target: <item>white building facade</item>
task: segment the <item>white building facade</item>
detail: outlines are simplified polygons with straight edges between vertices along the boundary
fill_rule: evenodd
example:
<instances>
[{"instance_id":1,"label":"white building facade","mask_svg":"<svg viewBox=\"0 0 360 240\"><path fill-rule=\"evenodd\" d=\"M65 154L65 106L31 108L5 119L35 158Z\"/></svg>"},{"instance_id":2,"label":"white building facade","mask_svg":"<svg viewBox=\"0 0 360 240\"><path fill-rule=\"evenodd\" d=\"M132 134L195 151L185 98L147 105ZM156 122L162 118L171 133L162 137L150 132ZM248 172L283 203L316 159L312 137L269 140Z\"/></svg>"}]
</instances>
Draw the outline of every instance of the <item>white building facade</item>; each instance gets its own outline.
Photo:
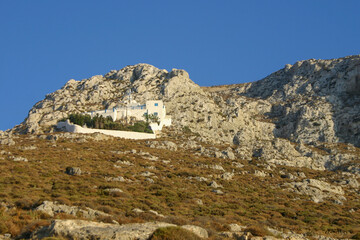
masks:
<instances>
[{"instance_id":1,"label":"white building facade","mask_svg":"<svg viewBox=\"0 0 360 240\"><path fill-rule=\"evenodd\" d=\"M166 109L164 104L162 100L150 100L143 104L139 104L134 101L132 101L125 106L120 106L109 109L94 111L85 113L93 117L99 115L104 117L108 117L108 116L112 117L113 121L121 119L128 119L132 117L138 120L145 120L144 114L157 116L160 123L151 123L150 125L153 131L160 131L163 126L171 126L171 116L166 115Z\"/></svg>"}]
</instances>

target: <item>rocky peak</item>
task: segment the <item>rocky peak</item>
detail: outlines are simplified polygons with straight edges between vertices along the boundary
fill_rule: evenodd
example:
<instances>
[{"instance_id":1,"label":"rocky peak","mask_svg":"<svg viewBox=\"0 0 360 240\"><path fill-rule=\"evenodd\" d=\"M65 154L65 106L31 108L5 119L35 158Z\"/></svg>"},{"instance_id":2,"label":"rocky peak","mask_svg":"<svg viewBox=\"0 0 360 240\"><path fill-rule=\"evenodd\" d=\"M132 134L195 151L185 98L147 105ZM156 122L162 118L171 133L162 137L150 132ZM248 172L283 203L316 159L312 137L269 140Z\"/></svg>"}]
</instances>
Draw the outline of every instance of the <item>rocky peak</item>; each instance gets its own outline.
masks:
<instances>
[{"instance_id":1,"label":"rocky peak","mask_svg":"<svg viewBox=\"0 0 360 240\"><path fill-rule=\"evenodd\" d=\"M251 97L257 97L274 101L281 101L301 95L308 96L341 96L345 94L360 95L360 55L351 56L337 59L325 60L318 60L312 59L297 62L293 65L288 64L282 69L257 82L252 83L251 86L246 89L241 89L244 95Z\"/></svg>"},{"instance_id":2,"label":"rocky peak","mask_svg":"<svg viewBox=\"0 0 360 240\"><path fill-rule=\"evenodd\" d=\"M113 70L106 74L105 75L106 78L122 80L130 80L132 83L138 80L144 80L146 81L163 75L167 76L165 75L169 72L166 70L161 70L153 66L148 64L141 63L139 64L127 66L124 68L120 70Z\"/></svg>"},{"instance_id":3,"label":"rocky peak","mask_svg":"<svg viewBox=\"0 0 360 240\"><path fill-rule=\"evenodd\" d=\"M347 142L360 146L360 129L357 123L358 119L357 115L360 110L360 56L356 55L337 59L325 60L317 60L313 59L297 62L293 65L287 65L282 69L257 82L242 85L236 88L235 93L244 96L254 98L259 98L267 101L272 104L271 112L265 113L276 124L276 128L274 132L275 136L289 139L296 142L302 141L309 143L318 141L325 142Z\"/></svg>"}]
</instances>

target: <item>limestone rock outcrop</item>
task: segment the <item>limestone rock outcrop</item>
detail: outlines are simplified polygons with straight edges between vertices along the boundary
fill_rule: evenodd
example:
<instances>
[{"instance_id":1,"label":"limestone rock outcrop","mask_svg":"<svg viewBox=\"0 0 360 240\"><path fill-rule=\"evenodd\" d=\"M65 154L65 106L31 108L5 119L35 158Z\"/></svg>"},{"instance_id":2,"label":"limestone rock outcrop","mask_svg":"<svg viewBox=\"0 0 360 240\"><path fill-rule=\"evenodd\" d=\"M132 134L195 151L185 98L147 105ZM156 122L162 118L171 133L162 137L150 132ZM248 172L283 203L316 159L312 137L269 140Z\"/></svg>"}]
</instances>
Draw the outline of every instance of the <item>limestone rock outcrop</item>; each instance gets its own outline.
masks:
<instances>
[{"instance_id":1,"label":"limestone rock outcrop","mask_svg":"<svg viewBox=\"0 0 360 240\"><path fill-rule=\"evenodd\" d=\"M332 199L335 203L342 204L342 201L346 200L343 189L339 186L335 186L323 181L315 179L306 179L301 182L297 182L287 183L284 185L290 187L289 190L297 193L302 194L308 195L311 197L312 201L316 202L316 203L324 201L326 199Z\"/></svg>"},{"instance_id":2,"label":"limestone rock outcrop","mask_svg":"<svg viewBox=\"0 0 360 240\"><path fill-rule=\"evenodd\" d=\"M178 225L160 222L135 223L122 225L102 223L80 220L54 220L51 225L42 228L32 234L32 239L42 239L48 237L64 237L68 239L77 239L81 240L90 239L109 240L107 239L120 240L134 240L132 239L144 240L148 239L156 229L166 227L174 227ZM194 233L200 237L207 238L208 234L206 230L200 227L189 225L185 225L183 228Z\"/></svg>"},{"instance_id":3,"label":"limestone rock outcrop","mask_svg":"<svg viewBox=\"0 0 360 240\"><path fill-rule=\"evenodd\" d=\"M13 138L13 135L11 131L4 131L6 132L0 131L0 145L6 145L11 146L16 144L16 143Z\"/></svg>"},{"instance_id":4,"label":"limestone rock outcrop","mask_svg":"<svg viewBox=\"0 0 360 240\"><path fill-rule=\"evenodd\" d=\"M259 98L272 104L271 111L266 114L273 119L276 126L275 136L289 139L297 142L302 141L308 143L315 141L332 142L347 142L359 146L360 144L359 132L360 128L358 116L360 108L359 104L360 100L360 56L351 56L342 58L327 60L318 60L312 59L295 63L293 66L289 65L282 69L259 81L241 86L236 91L241 95L253 98Z\"/></svg>"},{"instance_id":5,"label":"limestone rock outcrop","mask_svg":"<svg viewBox=\"0 0 360 240\"><path fill-rule=\"evenodd\" d=\"M60 204L56 202L46 201L45 200L42 204L35 209L37 211L41 211L47 214L52 217L56 214L63 213L64 213L75 216L79 216L79 215L85 218L92 219L101 216L105 217L110 216L109 214L89 208L80 209L82 208L74 206L69 206L64 204Z\"/></svg>"}]
</instances>

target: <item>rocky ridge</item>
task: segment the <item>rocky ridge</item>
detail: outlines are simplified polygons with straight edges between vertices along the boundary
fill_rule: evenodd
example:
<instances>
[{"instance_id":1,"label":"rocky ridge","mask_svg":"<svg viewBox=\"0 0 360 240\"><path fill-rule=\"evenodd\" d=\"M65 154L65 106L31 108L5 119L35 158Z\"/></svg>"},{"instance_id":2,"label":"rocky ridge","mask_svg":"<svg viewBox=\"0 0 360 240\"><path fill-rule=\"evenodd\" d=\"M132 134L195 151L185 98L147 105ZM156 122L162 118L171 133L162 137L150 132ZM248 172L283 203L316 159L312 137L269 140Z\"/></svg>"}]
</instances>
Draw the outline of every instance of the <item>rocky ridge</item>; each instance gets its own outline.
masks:
<instances>
[{"instance_id":1,"label":"rocky ridge","mask_svg":"<svg viewBox=\"0 0 360 240\"><path fill-rule=\"evenodd\" d=\"M357 172L358 167L346 170L348 164L357 166L358 159L357 154L337 152L328 152L314 151L314 148L323 148L322 143L336 144L341 143L348 144L348 148L360 145L360 130L358 120L360 93L360 56L350 56L344 58L325 60L313 60L300 61L292 65L287 65L282 69L257 82L235 85L202 88L193 82L186 71L175 69L169 72L147 64L139 64L118 70L113 70L103 76L99 75L79 81L70 80L60 89L48 95L31 109L27 118L23 123L15 128L15 132L36 133L48 130L60 119L73 112L82 112L113 107L126 97L126 91L131 89L133 98L140 103L150 99L162 99L173 119L173 131L177 134L182 134L185 129L197 134L197 141L213 143L229 143L238 146L237 152L242 153L243 157L250 160L254 157L278 164L319 169L339 169Z\"/></svg>"},{"instance_id":2,"label":"rocky ridge","mask_svg":"<svg viewBox=\"0 0 360 240\"><path fill-rule=\"evenodd\" d=\"M293 65L287 64L284 68L257 82L242 85L232 90L243 96L265 100L271 104L271 110L264 114L274 121L276 127L274 131L274 136L288 139L295 142L302 142L309 143L318 141L325 142L344 142L353 144L359 147L360 143L358 119L360 94L360 56L349 56L349 57L327 60L318 60L312 59L298 62Z\"/></svg>"}]
</instances>

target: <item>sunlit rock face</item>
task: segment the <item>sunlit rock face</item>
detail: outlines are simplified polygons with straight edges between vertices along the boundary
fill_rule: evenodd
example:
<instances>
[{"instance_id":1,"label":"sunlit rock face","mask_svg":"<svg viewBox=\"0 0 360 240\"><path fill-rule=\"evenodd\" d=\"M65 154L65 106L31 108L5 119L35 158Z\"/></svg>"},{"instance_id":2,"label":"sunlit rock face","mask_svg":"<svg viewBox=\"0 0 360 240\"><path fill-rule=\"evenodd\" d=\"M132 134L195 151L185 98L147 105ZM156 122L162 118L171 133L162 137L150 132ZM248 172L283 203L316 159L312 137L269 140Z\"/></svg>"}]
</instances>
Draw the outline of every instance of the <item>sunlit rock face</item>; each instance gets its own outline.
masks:
<instances>
[{"instance_id":1,"label":"sunlit rock face","mask_svg":"<svg viewBox=\"0 0 360 240\"><path fill-rule=\"evenodd\" d=\"M356 145L360 144L358 117L359 109L359 99L360 60L359 56L351 56L343 58L328 60L308 60L298 62L292 66L288 65L284 68L257 82L252 83L245 87L239 89L242 95L250 97L259 98L269 101L272 105L272 110L267 114L271 117L275 119L276 127L275 136L280 137L287 138L293 141L302 141L309 143L313 141L336 142L348 142Z\"/></svg>"},{"instance_id":2,"label":"sunlit rock face","mask_svg":"<svg viewBox=\"0 0 360 240\"><path fill-rule=\"evenodd\" d=\"M25 121L14 129L24 133L36 133L46 131L59 120L74 112L86 112L114 107L127 97L127 93L131 90L132 98L141 104L148 100L163 100L167 110L173 121L173 133L182 134L185 128L196 134L199 141L215 144L230 144L237 147L245 158L259 157L269 161L291 165L297 165L320 169L328 168L335 169L355 157L346 158L339 155L320 155L299 146L311 145L316 146L320 143L348 143L360 147L360 56L350 56L344 58L325 60L307 60L297 62L293 65L288 64L282 69L257 82L235 85L211 87L200 87L192 81L186 71L175 69L169 72L147 64L128 66L120 70L113 70L103 76L99 75L79 81L70 80L60 89L47 95L45 99L35 104Z\"/></svg>"}]
</instances>

